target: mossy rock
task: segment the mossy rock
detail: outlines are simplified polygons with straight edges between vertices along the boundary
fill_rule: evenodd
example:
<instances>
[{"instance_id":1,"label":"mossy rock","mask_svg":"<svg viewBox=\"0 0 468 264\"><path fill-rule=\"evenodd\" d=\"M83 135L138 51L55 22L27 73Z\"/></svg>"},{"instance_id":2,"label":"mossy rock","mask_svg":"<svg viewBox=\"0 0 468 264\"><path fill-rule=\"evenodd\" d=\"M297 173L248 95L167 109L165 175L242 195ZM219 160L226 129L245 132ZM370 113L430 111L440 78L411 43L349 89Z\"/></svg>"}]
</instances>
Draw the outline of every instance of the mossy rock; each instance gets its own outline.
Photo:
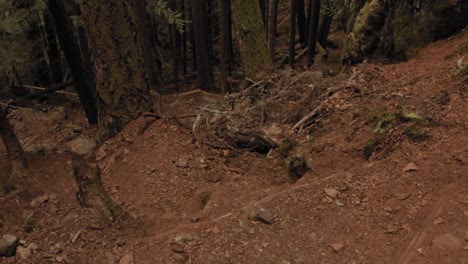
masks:
<instances>
[{"instance_id":1,"label":"mossy rock","mask_svg":"<svg viewBox=\"0 0 468 264\"><path fill-rule=\"evenodd\" d=\"M397 0L391 1L373 0L368 2L359 10L353 0L348 5L354 7L353 13L347 15L353 21L353 25L348 27L349 31L346 42L343 58L345 62L358 63L367 58L379 60L403 60L415 55L419 50L430 42L445 38L455 34L465 27L468 23L468 1L462 0Z\"/></svg>"}]
</instances>

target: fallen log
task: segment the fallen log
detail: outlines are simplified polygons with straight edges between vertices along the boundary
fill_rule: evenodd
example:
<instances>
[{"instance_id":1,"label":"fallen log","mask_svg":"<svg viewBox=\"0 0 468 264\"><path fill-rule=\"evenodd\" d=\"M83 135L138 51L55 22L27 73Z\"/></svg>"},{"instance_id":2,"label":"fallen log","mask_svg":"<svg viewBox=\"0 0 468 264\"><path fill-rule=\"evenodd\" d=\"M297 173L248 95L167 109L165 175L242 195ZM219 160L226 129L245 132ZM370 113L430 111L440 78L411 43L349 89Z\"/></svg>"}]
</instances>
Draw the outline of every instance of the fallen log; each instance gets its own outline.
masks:
<instances>
[{"instance_id":1,"label":"fallen log","mask_svg":"<svg viewBox=\"0 0 468 264\"><path fill-rule=\"evenodd\" d=\"M72 81L67 81L69 82L62 83L46 89L47 88L43 88L32 86L22 85L26 88L41 90L40 92L35 93L28 96L28 99L35 99L44 95L52 93L57 92L66 88L74 84L74 82ZM77 96L77 94L73 93L66 92L62 92L62 94L65 94Z\"/></svg>"}]
</instances>

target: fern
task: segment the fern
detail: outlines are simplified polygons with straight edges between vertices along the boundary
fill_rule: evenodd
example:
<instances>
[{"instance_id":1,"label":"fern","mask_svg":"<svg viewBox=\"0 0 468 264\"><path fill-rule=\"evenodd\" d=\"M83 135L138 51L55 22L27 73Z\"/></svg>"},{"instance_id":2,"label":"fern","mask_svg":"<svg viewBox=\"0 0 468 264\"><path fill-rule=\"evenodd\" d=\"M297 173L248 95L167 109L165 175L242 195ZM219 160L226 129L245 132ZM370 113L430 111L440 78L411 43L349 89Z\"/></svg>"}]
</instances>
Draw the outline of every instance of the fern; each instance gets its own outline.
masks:
<instances>
[{"instance_id":1,"label":"fern","mask_svg":"<svg viewBox=\"0 0 468 264\"><path fill-rule=\"evenodd\" d=\"M182 33L183 31L184 33L184 28L187 23L190 23L190 21L182 19L182 13L170 9L168 5L168 2L164 0L149 0L147 8L149 12L161 17L165 18L169 24L171 24L175 25L178 31Z\"/></svg>"}]
</instances>

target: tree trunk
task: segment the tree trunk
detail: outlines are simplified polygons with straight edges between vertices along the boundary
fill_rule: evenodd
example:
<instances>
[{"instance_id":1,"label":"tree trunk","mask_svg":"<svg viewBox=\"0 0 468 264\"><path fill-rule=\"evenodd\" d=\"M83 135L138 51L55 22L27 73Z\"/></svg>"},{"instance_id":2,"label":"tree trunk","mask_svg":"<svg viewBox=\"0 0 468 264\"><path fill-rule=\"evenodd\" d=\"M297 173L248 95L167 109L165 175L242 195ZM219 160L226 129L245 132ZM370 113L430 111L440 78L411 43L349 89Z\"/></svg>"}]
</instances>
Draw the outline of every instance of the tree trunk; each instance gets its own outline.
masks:
<instances>
[{"instance_id":1,"label":"tree trunk","mask_svg":"<svg viewBox=\"0 0 468 264\"><path fill-rule=\"evenodd\" d=\"M277 12L278 0L270 0L270 4L269 5L270 9L269 14L269 27L268 31L269 37L268 36L269 44L269 50L272 61L274 64L275 50L276 31L277 27Z\"/></svg>"},{"instance_id":2,"label":"tree trunk","mask_svg":"<svg viewBox=\"0 0 468 264\"><path fill-rule=\"evenodd\" d=\"M149 91L149 87L145 77L144 64L138 36L135 37L136 28L132 18L133 13L127 0L102 1L88 0L82 0L82 15L87 36L95 74L100 122L106 133L115 133L126 123L139 112L153 111L153 104ZM104 138L112 135L102 134Z\"/></svg>"},{"instance_id":3,"label":"tree trunk","mask_svg":"<svg viewBox=\"0 0 468 264\"><path fill-rule=\"evenodd\" d=\"M7 118L7 113L6 109L0 108L0 137L6 149L9 162L8 163L8 170L0 172L0 193L5 193L9 186L9 182L11 178L17 175L22 175L27 167L27 161L25 157L24 151L12 127Z\"/></svg>"},{"instance_id":4,"label":"tree trunk","mask_svg":"<svg viewBox=\"0 0 468 264\"><path fill-rule=\"evenodd\" d=\"M306 24L305 7L304 0L294 0L298 3L296 3L297 7L297 25L300 41L303 45L306 45L307 38L306 33Z\"/></svg>"},{"instance_id":5,"label":"tree trunk","mask_svg":"<svg viewBox=\"0 0 468 264\"><path fill-rule=\"evenodd\" d=\"M205 0L192 0L192 22L193 26L195 47L198 83L199 87L203 90L210 91L214 91L215 89L212 70L211 64L211 60L209 48L209 35L207 21L207 16L205 8Z\"/></svg>"},{"instance_id":6,"label":"tree trunk","mask_svg":"<svg viewBox=\"0 0 468 264\"><path fill-rule=\"evenodd\" d=\"M151 23L148 17L146 10L146 0L133 0L135 18L135 22L142 47L145 69L146 76L149 84L152 89L156 90L157 84L157 75L156 71L155 58L153 51L153 42L151 39Z\"/></svg>"},{"instance_id":7,"label":"tree trunk","mask_svg":"<svg viewBox=\"0 0 468 264\"><path fill-rule=\"evenodd\" d=\"M262 23L260 8L257 1L253 0L233 0L233 14L235 29L239 47L242 66L244 71L249 78L253 77L263 69L267 68L272 66L271 59L268 50L268 48Z\"/></svg>"},{"instance_id":8,"label":"tree trunk","mask_svg":"<svg viewBox=\"0 0 468 264\"><path fill-rule=\"evenodd\" d=\"M179 83L178 85L179 77L179 71L180 51L179 38L179 34L174 23L170 24L169 23L169 28L171 39L172 54L173 64L173 70L172 72L176 91L178 92L179 90ZM173 11L177 11L177 0L169 0L169 8Z\"/></svg>"},{"instance_id":9,"label":"tree trunk","mask_svg":"<svg viewBox=\"0 0 468 264\"><path fill-rule=\"evenodd\" d=\"M296 27L296 17L298 6L298 1L296 0L291 0L291 10L290 25L290 29L289 50L289 58L290 66L293 68L295 64L295 47Z\"/></svg>"},{"instance_id":10,"label":"tree trunk","mask_svg":"<svg viewBox=\"0 0 468 264\"><path fill-rule=\"evenodd\" d=\"M45 32L47 40L47 53L49 64L49 69L50 79L53 84L57 84L62 82L63 76L62 71L61 58L56 38L55 29L52 18L50 16L50 12L47 8L43 13Z\"/></svg>"},{"instance_id":11,"label":"tree trunk","mask_svg":"<svg viewBox=\"0 0 468 264\"><path fill-rule=\"evenodd\" d=\"M89 77L93 84L93 89L95 89L95 85L94 81L95 79L94 72L92 66L89 48L87 39L85 31L83 27L79 26L77 30L78 39L79 41L79 45L81 53L81 57L84 64L84 66L89 76Z\"/></svg>"},{"instance_id":12,"label":"tree trunk","mask_svg":"<svg viewBox=\"0 0 468 264\"><path fill-rule=\"evenodd\" d=\"M229 88L228 87L227 77L231 74L230 62L231 40L231 33L230 26L231 28L230 18L230 14L231 0L225 0L220 2L220 7L221 29L221 68L222 88L223 92L228 92Z\"/></svg>"},{"instance_id":13,"label":"tree trunk","mask_svg":"<svg viewBox=\"0 0 468 264\"><path fill-rule=\"evenodd\" d=\"M48 0L48 6L54 19L57 31L57 33L69 67L75 82L75 89L76 89L86 114L89 124L96 124L98 121L98 115L96 103L94 82L89 74L89 72L86 68L81 56L79 47L73 32L72 24L65 12L64 6L62 0Z\"/></svg>"},{"instance_id":14,"label":"tree trunk","mask_svg":"<svg viewBox=\"0 0 468 264\"><path fill-rule=\"evenodd\" d=\"M320 27L318 33L318 42L323 46L321 47L326 48L327 44L328 37L330 30L333 18L333 14L326 14L322 16L322 20L320 24Z\"/></svg>"},{"instance_id":15,"label":"tree trunk","mask_svg":"<svg viewBox=\"0 0 468 264\"><path fill-rule=\"evenodd\" d=\"M311 6L311 14L309 20L309 26L308 47L307 56L308 60L308 64L309 66L313 64L316 50L316 45L318 33L319 20L320 16L320 0L310 0L312 1Z\"/></svg>"}]
</instances>

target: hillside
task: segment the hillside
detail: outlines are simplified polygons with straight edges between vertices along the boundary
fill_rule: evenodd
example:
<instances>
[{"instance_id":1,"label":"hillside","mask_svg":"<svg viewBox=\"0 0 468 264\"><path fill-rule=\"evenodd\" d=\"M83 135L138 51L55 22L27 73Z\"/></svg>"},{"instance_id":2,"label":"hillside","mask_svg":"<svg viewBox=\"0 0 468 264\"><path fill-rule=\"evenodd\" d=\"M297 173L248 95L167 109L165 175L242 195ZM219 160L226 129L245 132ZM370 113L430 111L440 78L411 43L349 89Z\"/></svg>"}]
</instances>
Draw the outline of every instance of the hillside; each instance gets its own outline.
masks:
<instances>
[{"instance_id":1,"label":"hillside","mask_svg":"<svg viewBox=\"0 0 468 264\"><path fill-rule=\"evenodd\" d=\"M12 179L17 188L6 197L1 197L0 226L2 233L14 234L22 240L23 255L1 259L2 263L261 263L468 263L468 82L462 77L456 75L458 62L468 61L468 36L466 32L431 44L407 62L383 65L368 63L345 69L340 74L328 74L329 64L321 62L305 73L290 71L278 72L242 92L226 97L197 92L158 97L161 119L144 115L127 125L121 133L104 144L96 153L106 191L130 214L125 221L115 222L102 219L93 210L80 207L75 196L76 190L67 143L95 132L86 127L84 117L72 110L79 102L70 103L66 110L49 105L47 111L20 109L11 111L10 118L25 148L30 164L29 175ZM233 143L240 131L261 131L279 147L263 151L251 147L244 149ZM304 161L309 169L304 175L288 175L288 164Z\"/></svg>"}]
</instances>

